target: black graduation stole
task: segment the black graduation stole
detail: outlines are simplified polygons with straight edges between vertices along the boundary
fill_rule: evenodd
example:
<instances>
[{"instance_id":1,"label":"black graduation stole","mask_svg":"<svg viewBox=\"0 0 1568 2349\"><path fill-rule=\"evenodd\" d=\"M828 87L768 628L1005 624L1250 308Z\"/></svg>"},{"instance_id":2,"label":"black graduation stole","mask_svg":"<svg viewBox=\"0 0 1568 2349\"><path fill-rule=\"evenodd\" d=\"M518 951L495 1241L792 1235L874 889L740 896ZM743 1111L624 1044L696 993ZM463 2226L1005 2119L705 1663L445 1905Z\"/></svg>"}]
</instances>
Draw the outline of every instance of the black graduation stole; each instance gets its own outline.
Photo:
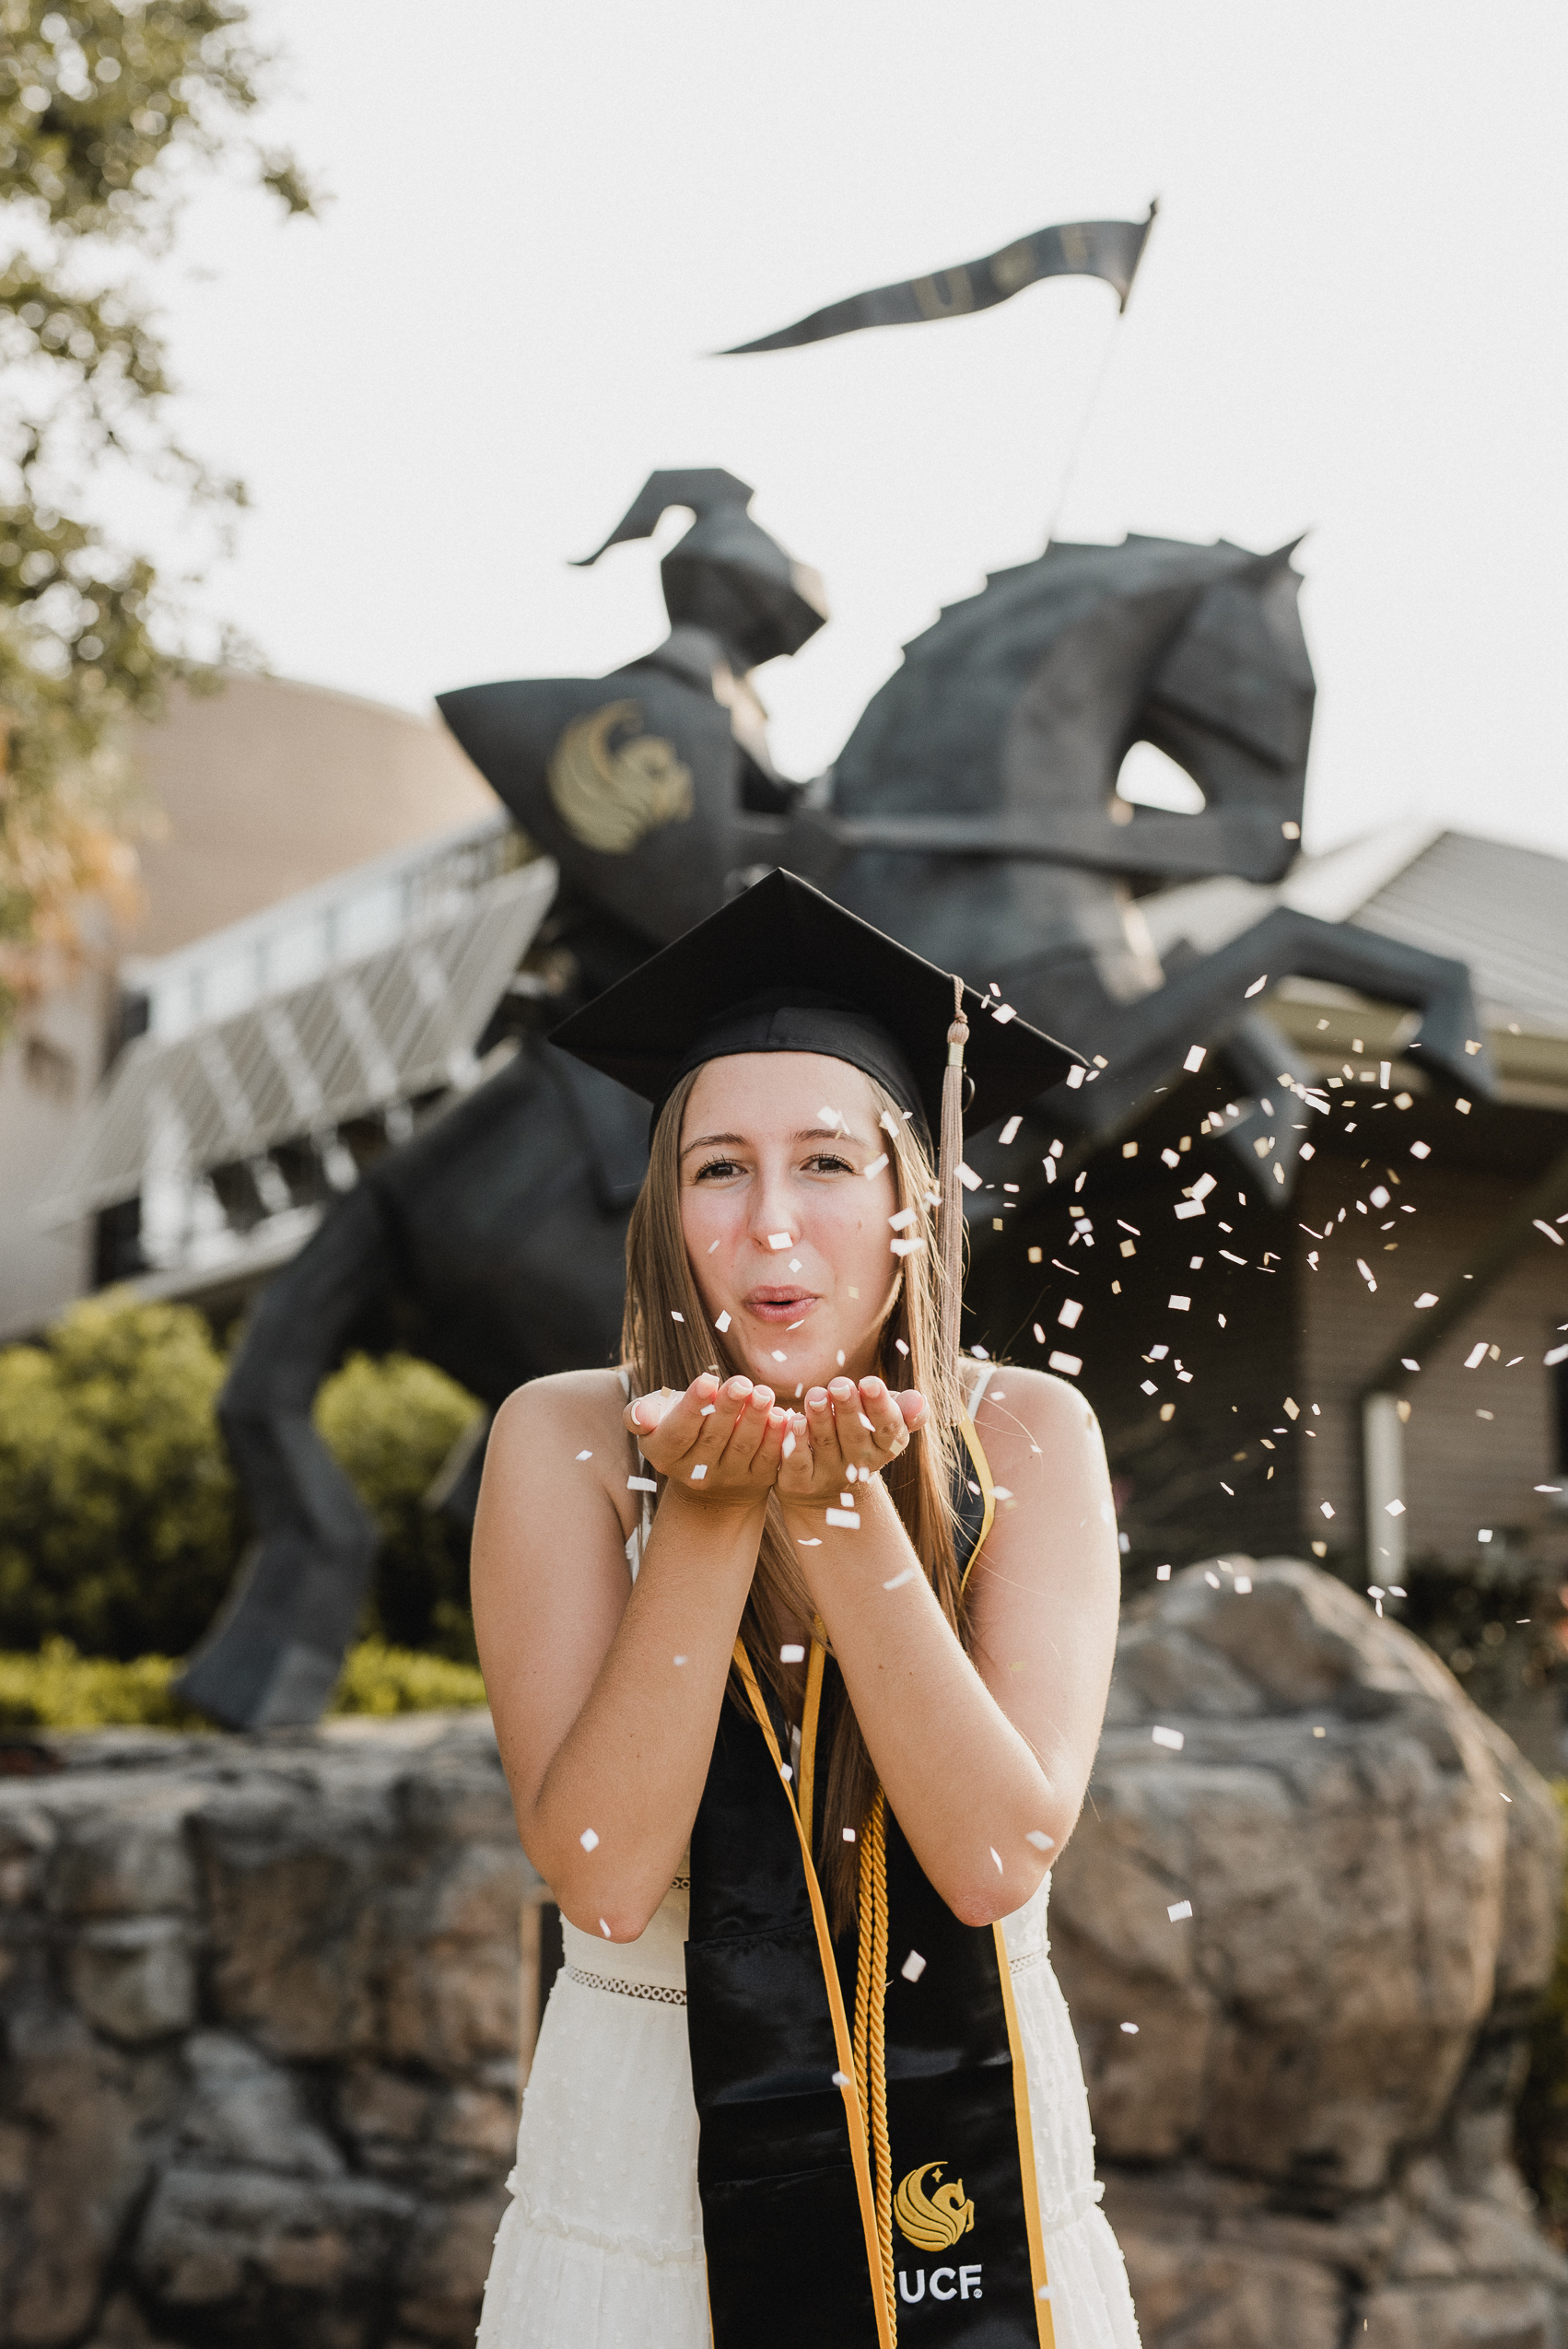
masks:
<instances>
[{"instance_id":1,"label":"black graduation stole","mask_svg":"<svg viewBox=\"0 0 1568 2349\"><path fill-rule=\"evenodd\" d=\"M698 2170L714 2349L1055 2349L1023 2057L1002 1927L965 1927L930 1886L880 1794L861 1835L860 1928L835 1947L819 1884L813 1834L814 1747L824 1675L837 1669L813 1640L798 1783L784 1773L789 1732L736 1645L753 1718L725 1705L691 1842L691 1922L685 1955L693 2082L700 2126ZM965 1577L995 1513L992 1479L969 1420L960 1430L978 1482L961 1495L959 1556Z\"/></svg>"}]
</instances>

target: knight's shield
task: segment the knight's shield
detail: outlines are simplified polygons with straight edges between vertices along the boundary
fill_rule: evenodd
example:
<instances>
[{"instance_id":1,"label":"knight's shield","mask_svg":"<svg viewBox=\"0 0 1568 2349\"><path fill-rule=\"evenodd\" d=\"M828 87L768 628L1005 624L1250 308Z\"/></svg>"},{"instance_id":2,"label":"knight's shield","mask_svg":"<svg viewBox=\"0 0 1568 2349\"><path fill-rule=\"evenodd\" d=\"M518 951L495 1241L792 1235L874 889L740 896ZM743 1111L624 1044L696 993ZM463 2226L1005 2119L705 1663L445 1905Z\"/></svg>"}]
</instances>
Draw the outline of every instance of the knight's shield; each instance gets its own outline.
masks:
<instances>
[{"instance_id":1,"label":"knight's shield","mask_svg":"<svg viewBox=\"0 0 1568 2349\"><path fill-rule=\"evenodd\" d=\"M727 876L746 859L739 813L741 757L727 712L705 688L651 664L636 664L600 679L524 680L469 686L437 697L445 722L524 830L596 904L661 945L673 940L725 902Z\"/></svg>"}]
</instances>

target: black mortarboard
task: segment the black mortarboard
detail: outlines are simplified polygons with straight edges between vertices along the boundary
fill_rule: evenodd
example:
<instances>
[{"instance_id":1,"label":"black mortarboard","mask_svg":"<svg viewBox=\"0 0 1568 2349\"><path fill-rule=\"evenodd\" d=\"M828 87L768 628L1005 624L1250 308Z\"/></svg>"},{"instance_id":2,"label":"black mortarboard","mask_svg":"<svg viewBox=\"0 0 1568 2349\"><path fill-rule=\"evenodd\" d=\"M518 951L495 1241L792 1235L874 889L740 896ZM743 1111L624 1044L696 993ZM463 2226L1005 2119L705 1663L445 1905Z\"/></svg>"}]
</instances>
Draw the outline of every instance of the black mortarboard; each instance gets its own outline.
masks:
<instances>
[{"instance_id":1,"label":"black mortarboard","mask_svg":"<svg viewBox=\"0 0 1568 2349\"><path fill-rule=\"evenodd\" d=\"M656 1114L682 1076L710 1058L748 1052L810 1051L842 1059L880 1081L906 1109L923 1112L933 1138L939 1130L950 1025L955 1017L955 980L790 873L778 869L601 995L554 1032L552 1041L652 1102ZM978 1129L1018 1108L1061 1078L1081 1057L1016 1017L1000 1022L977 992L965 988L962 1006L970 1028L963 1063L973 1086L967 1123Z\"/></svg>"}]
</instances>

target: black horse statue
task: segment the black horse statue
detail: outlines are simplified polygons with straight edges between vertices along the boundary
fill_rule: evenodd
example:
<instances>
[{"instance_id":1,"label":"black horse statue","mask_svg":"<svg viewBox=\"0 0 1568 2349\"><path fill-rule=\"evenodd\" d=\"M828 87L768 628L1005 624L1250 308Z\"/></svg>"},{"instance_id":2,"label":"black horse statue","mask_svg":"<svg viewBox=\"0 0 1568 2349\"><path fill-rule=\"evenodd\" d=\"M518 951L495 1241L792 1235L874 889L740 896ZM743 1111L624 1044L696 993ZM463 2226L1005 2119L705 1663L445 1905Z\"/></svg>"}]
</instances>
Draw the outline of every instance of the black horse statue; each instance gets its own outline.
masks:
<instances>
[{"instance_id":1,"label":"black horse statue","mask_svg":"<svg viewBox=\"0 0 1568 2349\"><path fill-rule=\"evenodd\" d=\"M607 544L649 535L670 505L692 508L696 520L661 567L673 632L660 649L603 679L497 683L441 696L444 719L522 827L558 864L561 886L533 952L542 1018L503 1070L373 1167L262 1296L220 1402L221 1419L259 1531L229 1601L178 1684L186 1700L234 1726L308 1722L330 1695L376 1552L371 1523L311 1425L314 1392L346 1350L396 1312L398 1338L446 1369L492 1408L529 1377L614 1359L626 1221L646 1162L643 1105L550 1047L546 1029L772 866L793 868L930 960L999 988L1001 999L1096 1060L1094 1081L1019 1112L1077 1156L1129 1123L1196 1039L1222 1049L1245 1093L1293 1068L1292 1048L1246 997L1258 974L1309 976L1419 1011L1425 1063L1478 1092L1490 1079L1464 1042L1481 1034L1465 965L1277 906L1216 952L1159 961L1140 906L1149 894L1216 875L1279 881L1297 855L1314 695L1291 555L1132 537L1114 547L1057 544L942 614L870 704L832 771L807 785L775 771L753 672L803 644L827 616L820 585L749 518L746 485L710 471L656 473ZM1230 1137L1246 1177L1273 1205L1289 1199L1297 1128L1258 1102ZM1141 740L1166 752L1199 788L1203 812L1170 815L1129 804L1116 790L1124 754ZM447 1478L451 1505L471 1513L482 1452L477 1440ZM989 1218L975 1219L976 1255L989 1246Z\"/></svg>"}]
</instances>

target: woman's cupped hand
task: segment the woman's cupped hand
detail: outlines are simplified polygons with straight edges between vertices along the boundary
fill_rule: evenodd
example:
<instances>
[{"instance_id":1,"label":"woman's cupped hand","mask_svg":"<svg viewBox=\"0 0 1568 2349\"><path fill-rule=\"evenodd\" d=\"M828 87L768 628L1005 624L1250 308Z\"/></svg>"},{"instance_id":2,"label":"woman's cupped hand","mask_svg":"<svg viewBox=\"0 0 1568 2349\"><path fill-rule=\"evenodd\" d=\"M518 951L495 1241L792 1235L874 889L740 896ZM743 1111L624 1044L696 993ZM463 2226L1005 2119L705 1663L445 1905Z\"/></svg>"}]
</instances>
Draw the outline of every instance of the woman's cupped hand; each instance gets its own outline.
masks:
<instances>
[{"instance_id":1,"label":"woman's cupped hand","mask_svg":"<svg viewBox=\"0 0 1568 2349\"><path fill-rule=\"evenodd\" d=\"M824 1508L838 1503L846 1488L870 1479L901 1455L927 1418L927 1404L917 1390L895 1391L875 1377L857 1382L843 1376L806 1391L802 1412L779 1407L773 1390L739 1376L723 1381L705 1373L683 1393L663 1392L638 1397L626 1408L625 1421L652 1470L709 1505L757 1506L774 1488L790 1507Z\"/></svg>"}]
</instances>

